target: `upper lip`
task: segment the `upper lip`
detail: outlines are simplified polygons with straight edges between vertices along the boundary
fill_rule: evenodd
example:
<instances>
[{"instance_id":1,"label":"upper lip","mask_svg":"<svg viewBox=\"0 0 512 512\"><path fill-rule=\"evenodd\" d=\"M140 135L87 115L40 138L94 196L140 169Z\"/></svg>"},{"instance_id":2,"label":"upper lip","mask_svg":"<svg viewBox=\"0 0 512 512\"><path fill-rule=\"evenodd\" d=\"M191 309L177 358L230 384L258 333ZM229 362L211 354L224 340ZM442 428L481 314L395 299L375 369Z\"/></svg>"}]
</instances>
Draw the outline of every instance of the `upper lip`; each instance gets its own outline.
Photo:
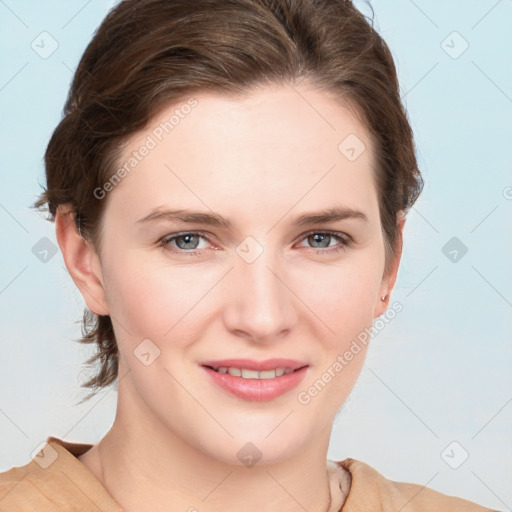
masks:
<instances>
[{"instance_id":1,"label":"upper lip","mask_svg":"<svg viewBox=\"0 0 512 512\"><path fill-rule=\"evenodd\" d=\"M261 361L246 359L236 359L214 360L202 362L201 365L210 367L217 369L220 367L231 367L240 368L257 371L261 371L272 370L278 368L288 368L295 370L309 365L306 363L296 360L281 358L274 358Z\"/></svg>"}]
</instances>

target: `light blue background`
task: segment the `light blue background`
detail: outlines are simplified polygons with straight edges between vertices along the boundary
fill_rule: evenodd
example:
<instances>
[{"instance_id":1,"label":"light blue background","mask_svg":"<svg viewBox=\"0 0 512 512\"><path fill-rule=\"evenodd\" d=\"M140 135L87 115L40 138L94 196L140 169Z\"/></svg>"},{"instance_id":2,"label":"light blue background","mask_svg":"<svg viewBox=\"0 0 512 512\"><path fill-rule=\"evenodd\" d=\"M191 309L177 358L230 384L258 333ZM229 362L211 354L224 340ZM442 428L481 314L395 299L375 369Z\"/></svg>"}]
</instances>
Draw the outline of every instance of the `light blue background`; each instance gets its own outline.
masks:
<instances>
[{"instance_id":1,"label":"light blue background","mask_svg":"<svg viewBox=\"0 0 512 512\"><path fill-rule=\"evenodd\" d=\"M512 315L512 169L512 4L511 0L459 1L381 0L374 2L375 26L390 46L396 60L403 95L416 138L419 162L426 184L423 194L408 217L402 263L392 301L402 302L404 309L374 340L358 385L335 423L329 457L334 460L351 457L365 461L391 479L424 484L448 494L458 495L495 509L512 510L512 349L511 339ZM72 74L92 34L114 2L105 0L83 1L24 1L4 0L0 2L1 48L0 93L0 130L1 158L0 221L2 240L0 255L0 313L3 317L0 368L0 471L29 462L33 450L50 435L81 442L97 442L110 426L114 416L116 392L112 389L81 406L72 406L85 395L78 383L88 375L81 365L93 351L72 341L79 337L83 301L65 270L60 252L44 264L31 251L43 236L55 242L54 227L29 208L44 181L43 156L48 139L59 121ZM458 469L450 468L440 454L455 439L470 455ZM31 47L31 42L45 30L59 43L56 51L44 60ZM440 249L455 235L469 250L457 263L450 261ZM356 3L366 13L370 12L363 2ZM459 57L465 40L469 46Z\"/></svg>"}]
</instances>

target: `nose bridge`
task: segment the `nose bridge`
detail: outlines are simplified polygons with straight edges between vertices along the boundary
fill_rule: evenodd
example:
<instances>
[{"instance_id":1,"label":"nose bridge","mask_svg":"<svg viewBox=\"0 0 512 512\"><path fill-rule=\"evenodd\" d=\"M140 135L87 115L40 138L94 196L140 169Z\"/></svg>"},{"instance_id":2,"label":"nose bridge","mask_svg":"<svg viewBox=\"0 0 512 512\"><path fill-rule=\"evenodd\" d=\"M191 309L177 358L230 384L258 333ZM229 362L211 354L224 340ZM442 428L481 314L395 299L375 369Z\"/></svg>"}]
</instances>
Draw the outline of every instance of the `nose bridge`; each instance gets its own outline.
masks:
<instances>
[{"instance_id":1,"label":"nose bridge","mask_svg":"<svg viewBox=\"0 0 512 512\"><path fill-rule=\"evenodd\" d=\"M286 280L282 270L279 254L268 246L264 247L262 243L248 236L237 248L232 275L233 285L231 297L231 308L229 318L229 327L245 333L255 339L263 339L278 335L282 331L290 328L295 320L291 292L285 285Z\"/></svg>"}]
</instances>

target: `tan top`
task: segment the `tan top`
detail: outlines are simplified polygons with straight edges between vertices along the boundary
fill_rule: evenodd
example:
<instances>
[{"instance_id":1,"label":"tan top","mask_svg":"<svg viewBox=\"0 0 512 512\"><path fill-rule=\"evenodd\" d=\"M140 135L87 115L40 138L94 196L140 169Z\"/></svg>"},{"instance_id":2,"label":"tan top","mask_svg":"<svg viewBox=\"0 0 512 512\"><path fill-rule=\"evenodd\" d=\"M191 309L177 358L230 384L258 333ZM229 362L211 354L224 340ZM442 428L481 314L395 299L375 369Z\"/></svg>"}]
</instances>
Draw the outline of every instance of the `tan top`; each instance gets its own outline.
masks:
<instances>
[{"instance_id":1,"label":"tan top","mask_svg":"<svg viewBox=\"0 0 512 512\"><path fill-rule=\"evenodd\" d=\"M62 512L81 511L122 512L122 508L112 497L85 465L76 458L92 447L92 445L66 442L54 437L48 437L46 444L31 462L24 466L11 468L8 472L0 473L0 512ZM490 510L463 499L448 496L420 485L396 482L388 480L365 463L350 458L343 461L328 463L331 493L331 503L330 512L445 512L489 512ZM346 473L338 467L346 468L350 472L352 480L348 497L343 505L341 488L345 485Z\"/></svg>"}]
</instances>

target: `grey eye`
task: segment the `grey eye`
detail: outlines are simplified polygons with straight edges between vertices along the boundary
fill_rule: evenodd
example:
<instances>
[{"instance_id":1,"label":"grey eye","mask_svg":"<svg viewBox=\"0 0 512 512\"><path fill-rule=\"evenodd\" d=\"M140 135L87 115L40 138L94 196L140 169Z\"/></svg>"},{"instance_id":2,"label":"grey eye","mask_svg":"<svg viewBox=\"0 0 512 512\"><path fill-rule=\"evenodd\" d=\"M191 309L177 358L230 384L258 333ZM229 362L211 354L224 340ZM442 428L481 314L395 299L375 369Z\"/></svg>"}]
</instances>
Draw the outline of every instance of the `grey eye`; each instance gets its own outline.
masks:
<instances>
[{"instance_id":1,"label":"grey eye","mask_svg":"<svg viewBox=\"0 0 512 512\"><path fill-rule=\"evenodd\" d=\"M199 242L200 237L196 235L190 234L181 235L174 238L177 247L184 250L197 249ZM183 241L183 243L179 242Z\"/></svg>"},{"instance_id":2,"label":"grey eye","mask_svg":"<svg viewBox=\"0 0 512 512\"><path fill-rule=\"evenodd\" d=\"M309 242L313 241L313 244L314 244L318 243L319 245L312 245L313 247L318 248L324 248L329 246L330 239L334 237L333 236L328 234L317 233L312 235L308 236L308 242Z\"/></svg>"}]
</instances>

